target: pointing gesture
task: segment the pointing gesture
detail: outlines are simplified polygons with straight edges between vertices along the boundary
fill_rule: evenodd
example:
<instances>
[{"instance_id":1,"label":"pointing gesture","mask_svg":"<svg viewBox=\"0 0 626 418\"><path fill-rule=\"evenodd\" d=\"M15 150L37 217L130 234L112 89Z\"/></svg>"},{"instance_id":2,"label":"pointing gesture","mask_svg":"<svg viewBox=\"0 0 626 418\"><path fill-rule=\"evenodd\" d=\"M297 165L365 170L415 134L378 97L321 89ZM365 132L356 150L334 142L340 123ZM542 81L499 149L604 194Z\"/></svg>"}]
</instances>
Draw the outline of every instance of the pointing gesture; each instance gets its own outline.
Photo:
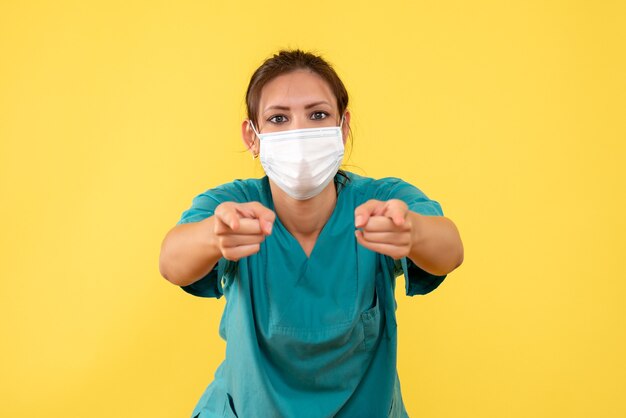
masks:
<instances>
[{"instance_id":1,"label":"pointing gesture","mask_svg":"<svg viewBox=\"0 0 626 418\"><path fill-rule=\"evenodd\" d=\"M390 256L396 260L409 255L412 246L414 229L413 224L408 215L409 211L408 206L402 200L393 199L388 201L370 200L355 209L355 227L359 228L355 232L358 243L363 246L373 251Z\"/></svg>"},{"instance_id":2,"label":"pointing gesture","mask_svg":"<svg viewBox=\"0 0 626 418\"><path fill-rule=\"evenodd\" d=\"M233 202L225 202L216 207L215 214L214 232L217 238L217 245L223 257L229 260L235 261L256 253L260 250L260 243L264 241L265 237L271 234L273 223L275 219L275 213L258 202L239 203Z\"/></svg>"}]
</instances>

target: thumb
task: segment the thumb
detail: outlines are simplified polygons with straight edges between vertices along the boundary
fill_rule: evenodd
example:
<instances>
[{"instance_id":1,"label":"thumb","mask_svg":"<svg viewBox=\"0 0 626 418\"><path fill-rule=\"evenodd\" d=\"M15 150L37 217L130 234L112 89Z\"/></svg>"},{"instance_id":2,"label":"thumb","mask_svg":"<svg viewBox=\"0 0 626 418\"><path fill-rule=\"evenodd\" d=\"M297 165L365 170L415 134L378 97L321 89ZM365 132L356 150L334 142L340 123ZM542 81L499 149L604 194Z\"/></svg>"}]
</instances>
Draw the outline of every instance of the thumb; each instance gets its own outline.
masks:
<instances>
[{"instance_id":1,"label":"thumb","mask_svg":"<svg viewBox=\"0 0 626 418\"><path fill-rule=\"evenodd\" d=\"M215 211L215 216L223 223L228 226L231 230L235 231L239 228L239 224L240 214L237 209L237 205L231 202L224 202L217 207Z\"/></svg>"},{"instance_id":2,"label":"thumb","mask_svg":"<svg viewBox=\"0 0 626 418\"><path fill-rule=\"evenodd\" d=\"M394 199L387 202L387 205L384 212L384 215L390 218L396 226L400 226L404 225L405 221L408 211L408 206L403 201Z\"/></svg>"},{"instance_id":3,"label":"thumb","mask_svg":"<svg viewBox=\"0 0 626 418\"><path fill-rule=\"evenodd\" d=\"M378 200L372 199L359 206L355 209L355 227L360 228L364 226L368 223L370 217L379 214L378 212L382 211L384 207L385 202L380 201Z\"/></svg>"},{"instance_id":4,"label":"thumb","mask_svg":"<svg viewBox=\"0 0 626 418\"><path fill-rule=\"evenodd\" d=\"M249 202L246 207L253 213L253 217L258 219L262 230L267 236L271 234L273 224L276 216L274 212L260 203L258 202Z\"/></svg>"}]
</instances>

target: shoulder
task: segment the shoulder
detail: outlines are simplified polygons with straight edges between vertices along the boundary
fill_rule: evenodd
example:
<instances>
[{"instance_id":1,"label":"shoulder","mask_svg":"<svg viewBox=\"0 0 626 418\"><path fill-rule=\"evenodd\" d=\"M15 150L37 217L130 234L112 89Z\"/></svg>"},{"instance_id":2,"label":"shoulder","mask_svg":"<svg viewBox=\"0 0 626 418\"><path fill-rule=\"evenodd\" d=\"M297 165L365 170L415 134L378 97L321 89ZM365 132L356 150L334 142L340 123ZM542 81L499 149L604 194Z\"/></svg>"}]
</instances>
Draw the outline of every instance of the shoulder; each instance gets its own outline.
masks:
<instances>
[{"instance_id":1,"label":"shoulder","mask_svg":"<svg viewBox=\"0 0 626 418\"><path fill-rule=\"evenodd\" d=\"M184 212L179 223L195 222L211 216L218 205L224 202L233 202L242 203L254 201L259 201L265 204L269 193L269 184L266 177L261 178L239 179L208 189L194 197L192 201L191 207Z\"/></svg>"},{"instance_id":2,"label":"shoulder","mask_svg":"<svg viewBox=\"0 0 626 418\"><path fill-rule=\"evenodd\" d=\"M397 191L403 189L410 189L415 192L422 193L418 188L407 182L397 177L386 177L378 179L363 176L350 172L345 172L349 180L346 185L347 187L352 189L356 193L361 194L369 198L378 198L383 199Z\"/></svg>"},{"instance_id":3,"label":"shoulder","mask_svg":"<svg viewBox=\"0 0 626 418\"><path fill-rule=\"evenodd\" d=\"M265 193L269 190L269 184L266 177L261 178L236 179L231 182L223 184L212 189L209 189L208 192L226 193L240 202L253 201L259 201Z\"/></svg>"},{"instance_id":4,"label":"shoulder","mask_svg":"<svg viewBox=\"0 0 626 418\"><path fill-rule=\"evenodd\" d=\"M268 184L265 176L264 178L237 179L208 189L195 198L207 198L222 202L223 201L234 201L238 202L257 201L267 192Z\"/></svg>"},{"instance_id":5,"label":"shoulder","mask_svg":"<svg viewBox=\"0 0 626 418\"><path fill-rule=\"evenodd\" d=\"M410 183L400 178L394 177L386 177L378 179L362 176L350 172L346 172L349 180L346 185L346 189L351 189L357 199L357 205L371 199L382 200L399 199L405 201L411 209L419 213L429 215L442 215L442 210L440 204L436 201L429 198L421 189Z\"/></svg>"}]
</instances>

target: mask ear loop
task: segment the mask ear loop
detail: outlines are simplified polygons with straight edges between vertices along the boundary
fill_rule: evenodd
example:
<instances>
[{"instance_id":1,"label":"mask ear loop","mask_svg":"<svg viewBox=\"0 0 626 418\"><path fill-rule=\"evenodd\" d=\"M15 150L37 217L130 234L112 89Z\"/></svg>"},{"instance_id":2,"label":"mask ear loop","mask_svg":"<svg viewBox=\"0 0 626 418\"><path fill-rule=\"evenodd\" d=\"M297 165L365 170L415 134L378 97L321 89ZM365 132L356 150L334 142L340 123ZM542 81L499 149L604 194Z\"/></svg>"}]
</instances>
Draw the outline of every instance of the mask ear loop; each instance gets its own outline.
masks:
<instances>
[{"instance_id":1,"label":"mask ear loop","mask_svg":"<svg viewBox=\"0 0 626 418\"><path fill-rule=\"evenodd\" d=\"M252 146L255 143L257 138L260 140L259 134L255 128L255 127L252 121L250 120L248 120L249 124L252 128L255 134L255 136L253 139ZM256 155L253 151L253 160L258 158L259 154L257 152Z\"/></svg>"},{"instance_id":2,"label":"mask ear loop","mask_svg":"<svg viewBox=\"0 0 626 418\"><path fill-rule=\"evenodd\" d=\"M251 125L252 129L258 138L259 134L260 135L255 128L254 124L250 119L248 120L250 127Z\"/></svg>"}]
</instances>

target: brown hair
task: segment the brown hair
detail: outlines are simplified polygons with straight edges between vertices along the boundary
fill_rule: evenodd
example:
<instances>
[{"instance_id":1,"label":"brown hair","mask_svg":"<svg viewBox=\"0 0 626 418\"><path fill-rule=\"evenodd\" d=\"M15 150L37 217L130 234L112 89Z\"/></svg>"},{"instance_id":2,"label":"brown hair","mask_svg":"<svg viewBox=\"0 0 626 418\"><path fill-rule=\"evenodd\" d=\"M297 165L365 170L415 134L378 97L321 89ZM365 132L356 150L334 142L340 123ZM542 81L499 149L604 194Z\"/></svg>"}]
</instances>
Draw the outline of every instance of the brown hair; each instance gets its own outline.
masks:
<instances>
[{"instance_id":1,"label":"brown hair","mask_svg":"<svg viewBox=\"0 0 626 418\"><path fill-rule=\"evenodd\" d=\"M246 99L247 113L248 117L254 124L258 126L258 122L257 117L262 88L270 81L278 76L294 71L302 69L310 70L318 75L327 82L335 96L340 117L345 111L348 104L348 93L343 83L329 63L319 56L297 49L293 50L282 50L265 60L263 64L255 71L251 78L246 94Z\"/></svg>"}]
</instances>

